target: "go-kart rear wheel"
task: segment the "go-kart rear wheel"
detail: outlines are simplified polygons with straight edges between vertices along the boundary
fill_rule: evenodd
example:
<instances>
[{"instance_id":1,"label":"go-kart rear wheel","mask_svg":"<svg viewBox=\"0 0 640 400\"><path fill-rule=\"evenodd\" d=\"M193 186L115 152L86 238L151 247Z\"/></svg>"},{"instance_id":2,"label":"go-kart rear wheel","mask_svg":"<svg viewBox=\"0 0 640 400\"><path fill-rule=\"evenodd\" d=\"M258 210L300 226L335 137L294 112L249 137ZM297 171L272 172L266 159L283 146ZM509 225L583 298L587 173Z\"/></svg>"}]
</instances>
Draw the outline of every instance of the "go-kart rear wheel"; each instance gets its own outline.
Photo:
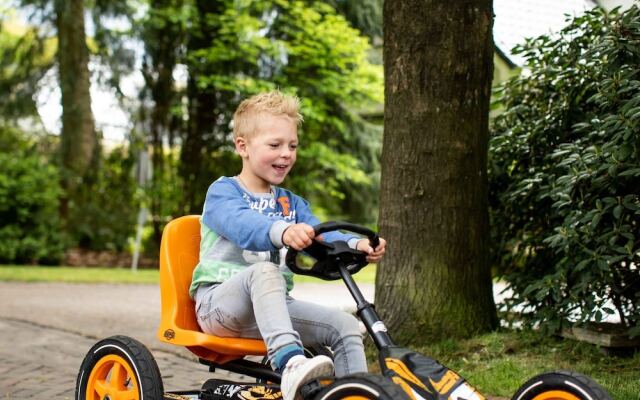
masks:
<instances>
[{"instance_id":1,"label":"go-kart rear wheel","mask_svg":"<svg viewBox=\"0 0 640 400\"><path fill-rule=\"evenodd\" d=\"M406 399L408 398L403 390L389 379L383 376L363 373L364 374L356 374L337 379L332 383L322 389L314 398L314 400L338 400L342 399L359 400L381 399L386 400Z\"/></svg>"},{"instance_id":2,"label":"go-kart rear wheel","mask_svg":"<svg viewBox=\"0 0 640 400\"><path fill-rule=\"evenodd\" d=\"M556 371L554 372L544 373L534 377L521 386L511 399L514 400L611 400L610 396L603 388L590 378L584 375L578 373L567 371Z\"/></svg>"},{"instance_id":3,"label":"go-kart rear wheel","mask_svg":"<svg viewBox=\"0 0 640 400\"><path fill-rule=\"evenodd\" d=\"M125 336L113 336L98 342L90 349L82 363L77 377L75 399L80 400L163 400L164 392L161 376L156 361L144 345L136 340Z\"/></svg>"},{"instance_id":4,"label":"go-kart rear wheel","mask_svg":"<svg viewBox=\"0 0 640 400\"><path fill-rule=\"evenodd\" d=\"M326 356L332 359L333 359L333 352L327 347L319 345L314 345L312 346L304 347L304 352L306 357L311 358L315 356L322 355Z\"/></svg>"}]
</instances>

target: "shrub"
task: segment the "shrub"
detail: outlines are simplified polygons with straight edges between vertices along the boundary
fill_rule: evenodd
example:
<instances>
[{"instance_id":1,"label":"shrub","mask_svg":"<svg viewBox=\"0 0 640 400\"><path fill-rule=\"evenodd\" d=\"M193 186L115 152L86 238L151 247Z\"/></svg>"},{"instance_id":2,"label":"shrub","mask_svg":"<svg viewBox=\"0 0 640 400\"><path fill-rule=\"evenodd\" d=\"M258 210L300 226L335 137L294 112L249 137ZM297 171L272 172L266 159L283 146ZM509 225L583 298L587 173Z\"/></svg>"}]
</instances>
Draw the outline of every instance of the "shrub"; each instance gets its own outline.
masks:
<instances>
[{"instance_id":1,"label":"shrub","mask_svg":"<svg viewBox=\"0 0 640 400\"><path fill-rule=\"evenodd\" d=\"M555 331L570 321L602 320L608 314L618 313L633 335L640 334L640 157L640 10L635 6L623 14L594 10L574 19L557 37L541 36L516 49L526 57L528 74L513 78L497 89L497 95L505 111L494 120L490 148L490 187L493 243L493 256L499 273L507 280L515 296L506 303L507 310L524 309L525 321Z\"/></svg>"},{"instance_id":2,"label":"shrub","mask_svg":"<svg viewBox=\"0 0 640 400\"><path fill-rule=\"evenodd\" d=\"M133 171L135 164L135 160L131 150L123 147L118 147L106 153L91 179L83 183L78 192L78 198L71 204L69 219L71 223L69 230L75 244L82 248L96 250L124 251L127 247L129 239L134 235L136 226L136 218L140 203L141 193L137 189L137 185Z\"/></svg>"},{"instance_id":3,"label":"shrub","mask_svg":"<svg viewBox=\"0 0 640 400\"><path fill-rule=\"evenodd\" d=\"M27 140L21 132L7 127L0 126L0 166L0 246L0 262L23 263L56 263L62 256L64 244L58 213L60 191L58 170L36 152L34 145Z\"/></svg>"}]
</instances>

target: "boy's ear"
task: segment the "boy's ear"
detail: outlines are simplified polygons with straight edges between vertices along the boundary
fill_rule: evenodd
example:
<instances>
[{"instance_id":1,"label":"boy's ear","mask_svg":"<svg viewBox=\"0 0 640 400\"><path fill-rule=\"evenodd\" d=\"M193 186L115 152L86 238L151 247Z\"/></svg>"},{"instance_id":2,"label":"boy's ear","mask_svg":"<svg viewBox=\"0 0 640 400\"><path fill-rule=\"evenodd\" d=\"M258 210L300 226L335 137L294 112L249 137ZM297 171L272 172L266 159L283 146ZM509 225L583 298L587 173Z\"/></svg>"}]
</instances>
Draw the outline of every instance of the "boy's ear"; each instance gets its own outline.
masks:
<instances>
[{"instance_id":1,"label":"boy's ear","mask_svg":"<svg viewBox=\"0 0 640 400\"><path fill-rule=\"evenodd\" d=\"M245 157L247 153L246 150L247 141L246 138L242 137L236 137L234 140L236 151L241 157Z\"/></svg>"}]
</instances>

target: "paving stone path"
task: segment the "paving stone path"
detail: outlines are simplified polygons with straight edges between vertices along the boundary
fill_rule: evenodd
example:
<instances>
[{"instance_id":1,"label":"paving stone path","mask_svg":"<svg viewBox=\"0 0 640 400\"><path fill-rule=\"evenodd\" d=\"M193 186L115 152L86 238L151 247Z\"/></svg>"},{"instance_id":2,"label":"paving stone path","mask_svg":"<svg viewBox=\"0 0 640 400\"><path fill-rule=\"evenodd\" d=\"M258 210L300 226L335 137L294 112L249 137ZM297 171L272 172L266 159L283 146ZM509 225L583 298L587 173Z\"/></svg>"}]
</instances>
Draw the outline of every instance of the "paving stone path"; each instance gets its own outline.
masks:
<instances>
[{"instance_id":1,"label":"paving stone path","mask_svg":"<svg viewBox=\"0 0 640 400\"><path fill-rule=\"evenodd\" d=\"M86 353L97 340L55 328L39 326L32 323L4 318L0 318L0 335L2 342L0 349L0 399L74 399L76 379L80 365ZM215 376L227 379L240 379L230 374L213 374L208 372L207 368L190 357L154 349L153 354L159 366L166 390L184 390L200 388L205 380Z\"/></svg>"},{"instance_id":2,"label":"paving stone path","mask_svg":"<svg viewBox=\"0 0 640 400\"><path fill-rule=\"evenodd\" d=\"M80 366L87 352L98 340L118 334L134 337L150 349L159 366L166 391L198 389L205 380L213 377L236 380L247 379L238 375L224 372L210 373L206 366L200 364L188 350L159 342L155 337L159 319L160 297L157 285L127 285L0 282L0 400L11 399L74 399L75 382ZM330 301L335 307L348 308L352 302L344 288L338 285L311 285L300 285L298 297L311 301ZM366 287L364 291L368 299L373 300L373 287Z\"/></svg>"},{"instance_id":3,"label":"paving stone path","mask_svg":"<svg viewBox=\"0 0 640 400\"><path fill-rule=\"evenodd\" d=\"M156 329L159 321L160 297L157 285L117 284L20 283L0 282L0 400L17 399L74 399L75 383L79 368L87 352L98 340L117 334L130 336L138 340L150 349L158 364L166 391L190 390L199 388L206 379L215 378L242 380L247 378L225 372L209 373L207 367L198 363L193 355L183 348L162 343L156 339ZM299 284L292 294L297 298L321 303L348 310L353 311L353 302L345 288L338 284ZM373 285L360 285L367 301L373 301ZM507 400L502 398L489 398L489 400Z\"/></svg>"}]
</instances>

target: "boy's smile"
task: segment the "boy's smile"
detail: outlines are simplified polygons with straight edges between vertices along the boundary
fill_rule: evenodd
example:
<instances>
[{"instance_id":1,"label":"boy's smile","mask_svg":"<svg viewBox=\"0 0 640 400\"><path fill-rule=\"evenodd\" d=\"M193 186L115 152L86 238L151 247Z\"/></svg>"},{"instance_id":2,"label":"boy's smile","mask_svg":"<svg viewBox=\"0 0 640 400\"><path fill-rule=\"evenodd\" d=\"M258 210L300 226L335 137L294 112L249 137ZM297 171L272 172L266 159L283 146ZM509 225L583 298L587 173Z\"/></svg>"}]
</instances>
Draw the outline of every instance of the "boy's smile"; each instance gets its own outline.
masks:
<instances>
[{"instance_id":1,"label":"boy's smile","mask_svg":"<svg viewBox=\"0 0 640 400\"><path fill-rule=\"evenodd\" d=\"M270 186L281 184L296 161L296 151L298 143L296 122L285 116L277 116L266 114L262 114L257 118L255 134L249 138L239 137L235 139L236 149L243 161L243 167L239 176L244 185L253 192L260 193L270 192Z\"/></svg>"}]
</instances>

